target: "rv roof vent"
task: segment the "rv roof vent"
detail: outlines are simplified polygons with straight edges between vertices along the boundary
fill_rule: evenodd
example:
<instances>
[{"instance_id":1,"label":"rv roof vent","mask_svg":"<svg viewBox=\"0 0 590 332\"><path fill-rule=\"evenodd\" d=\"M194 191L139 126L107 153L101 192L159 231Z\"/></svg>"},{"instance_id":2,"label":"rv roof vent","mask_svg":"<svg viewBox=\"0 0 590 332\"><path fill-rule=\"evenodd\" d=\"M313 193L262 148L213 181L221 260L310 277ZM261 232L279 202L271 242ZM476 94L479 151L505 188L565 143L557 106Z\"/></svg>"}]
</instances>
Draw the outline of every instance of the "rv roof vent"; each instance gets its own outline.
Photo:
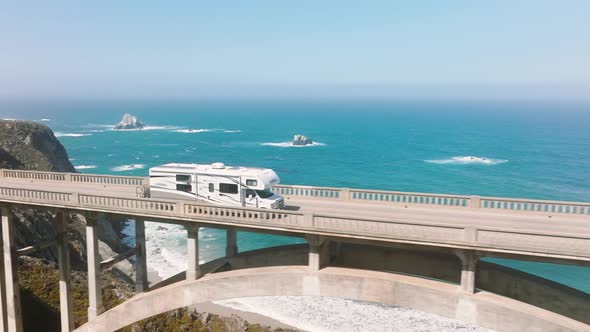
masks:
<instances>
[{"instance_id":1,"label":"rv roof vent","mask_svg":"<svg viewBox=\"0 0 590 332\"><path fill-rule=\"evenodd\" d=\"M214 169L224 169L225 167L226 166L222 163L218 162L214 163L212 165L213 170Z\"/></svg>"}]
</instances>

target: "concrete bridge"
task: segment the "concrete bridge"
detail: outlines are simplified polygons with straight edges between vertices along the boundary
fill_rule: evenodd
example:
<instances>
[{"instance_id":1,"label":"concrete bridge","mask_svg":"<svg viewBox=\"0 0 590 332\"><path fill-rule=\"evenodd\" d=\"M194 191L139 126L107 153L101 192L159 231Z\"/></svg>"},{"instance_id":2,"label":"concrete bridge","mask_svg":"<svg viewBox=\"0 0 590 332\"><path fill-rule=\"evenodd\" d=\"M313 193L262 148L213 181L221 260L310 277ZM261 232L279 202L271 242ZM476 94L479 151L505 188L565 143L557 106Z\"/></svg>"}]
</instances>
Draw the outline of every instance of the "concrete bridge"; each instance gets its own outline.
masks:
<instances>
[{"instance_id":1,"label":"concrete bridge","mask_svg":"<svg viewBox=\"0 0 590 332\"><path fill-rule=\"evenodd\" d=\"M546 331L590 331L590 295L546 280L480 260L482 256L590 266L590 204L584 203L487 197L295 186L275 186L274 191L286 197L287 209L281 211L215 206L192 201L176 201L142 198L142 188L150 182L148 178L78 174L0 170L0 200L2 220L3 258L0 284L3 331L22 331L19 291L15 267L17 256L54 245L58 248L60 276L62 331L74 331L70 285L70 271L65 224L67 214L74 213L86 216L89 298L88 323L76 329L80 331L112 331L157 314L196 303L227 298L268 295L311 295L340 297L399 305L458 319L501 331L541 330ZM187 230L188 267L187 271L148 289L144 224L145 220L184 225ZM14 248L12 206L56 211L58 236L28 248ZM137 245L132 251L100 261L96 231L97 214L126 216L135 220ZM101 270L133 255L136 255L137 295L128 301L105 312L102 302L102 291L98 275ZM237 230L301 237L307 239L308 245L283 247L240 253L236 240ZM198 230L203 227L223 228L227 231L226 257L203 265L199 264Z\"/></svg>"}]
</instances>

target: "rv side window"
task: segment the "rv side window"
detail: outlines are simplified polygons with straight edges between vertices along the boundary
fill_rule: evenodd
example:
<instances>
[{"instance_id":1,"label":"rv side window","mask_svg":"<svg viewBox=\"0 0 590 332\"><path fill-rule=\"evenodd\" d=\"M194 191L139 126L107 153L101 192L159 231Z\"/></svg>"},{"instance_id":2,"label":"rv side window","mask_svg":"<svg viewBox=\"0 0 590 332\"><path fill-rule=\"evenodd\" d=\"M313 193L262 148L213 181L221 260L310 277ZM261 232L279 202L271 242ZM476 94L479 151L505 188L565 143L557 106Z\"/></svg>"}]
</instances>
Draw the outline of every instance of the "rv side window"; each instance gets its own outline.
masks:
<instances>
[{"instance_id":1,"label":"rv side window","mask_svg":"<svg viewBox=\"0 0 590 332\"><path fill-rule=\"evenodd\" d=\"M220 183L219 186L219 190L221 193L230 194L237 194L238 192L238 186L235 184L230 184Z\"/></svg>"},{"instance_id":2,"label":"rv side window","mask_svg":"<svg viewBox=\"0 0 590 332\"><path fill-rule=\"evenodd\" d=\"M257 186L257 180L246 180L246 185L249 186Z\"/></svg>"},{"instance_id":3,"label":"rv side window","mask_svg":"<svg viewBox=\"0 0 590 332\"><path fill-rule=\"evenodd\" d=\"M256 192L254 190L248 189L246 191L246 197L252 197L252 198L256 197Z\"/></svg>"},{"instance_id":4,"label":"rv side window","mask_svg":"<svg viewBox=\"0 0 590 332\"><path fill-rule=\"evenodd\" d=\"M190 192L192 191L192 187L191 185L183 184L177 184L176 186L176 190L186 192Z\"/></svg>"},{"instance_id":5,"label":"rv side window","mask_svg":"<svg viewBox=\"0 0 590 332\"><path fill-rule=\"evenodd\" d=\"M189 175L176 175L176 181L179 182L186 182L191 180L191 176Z\"/></svg>"},{"instance_id":6,"label":"rv side window","mask_svg":"<svg viewBox=\"0 0 590 332\"><path fill-rule=\"evenodd\" d=\"M209 192L214 192L214 183L209 183Z\"/></svg>"}]
</instances>

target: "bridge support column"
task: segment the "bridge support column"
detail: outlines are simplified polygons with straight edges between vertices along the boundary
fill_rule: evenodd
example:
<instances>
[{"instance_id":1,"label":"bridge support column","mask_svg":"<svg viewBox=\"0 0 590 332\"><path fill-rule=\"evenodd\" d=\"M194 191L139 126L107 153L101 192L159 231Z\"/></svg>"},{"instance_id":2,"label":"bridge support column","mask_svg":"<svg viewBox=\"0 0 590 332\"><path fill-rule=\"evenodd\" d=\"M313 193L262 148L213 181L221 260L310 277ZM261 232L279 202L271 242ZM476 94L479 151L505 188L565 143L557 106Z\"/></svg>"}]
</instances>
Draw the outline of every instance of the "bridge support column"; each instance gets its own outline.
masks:
<instances>
[{"instance_id":1,"label":"bridge support column","mask_svg":"<svg viewBox=\"0 0 590 332\"><path fill-rule=\"evenodd\" d=\"M17 268L17 258L16 249L14 245L14 220L10 209L6 207L1 207L1 218L4 266L6 299L6 331L11 332L22 332L22 322L20 292L18 281Z\"/></svg>"},{"instance_id":2,"label":"bridge support column","mask_svg":"<svg viewBox=\"0 0 590 332\"><path fill-rule=\"evenodd\" d=\"M238 254L237 239L237 233L235 229L227 229L226 232L226 257L230 258L235 256Z\"/></svg>"},{"instance_id":3,"label":"bridge support column","mask_svg":"<svg viewBox=\"0 0 590 332\"><path fill-rule=\"evenodd\" d=\"M96 225L97 223L97 214L88 214L86 217L86 230L88 277L89 297L88 318L89 322L93 320L104 311L102 296L102 290L100 278L100 258Z\"/></svg>"},{"instance_id":4,"label":"bridge support column","mask_svg":"<svg viewBox=\"0 0 590 332\"><path fill-rule=\"evenodd\" d=\"M141 292L145 291L148 287L147 268L146 245L145 232L145 223L144 219L137 217L135 220L136 251L136 291Z\"/></svg>"},{"instance_id":5,"label":"bridge support column","mask_svg":"<svg viewBox=\"0 0 590 332\"><path fill-rule=\"evenodd\" d=\"M188 233L187 244L188 260L188 264L186 274L186 280L195 280L201 277L202 273L200 269L199 258L199 245L198 236L200 225L188 224L186 227Z\"/></svg>"},{"instance_id":6,"label":"bridge support column","mask_svg":"<svg viewBox=\"0 0 590 332\"><path fill-rule=\"evenodd\" d=\"M309 246L308 267L313 271L318 271L326 264L329 257L329 247L325 238L315 235L308 235L307 239Z\"/></svg>"},{"instance_id":7,"label":"bridge support column","mask_svg":"<svg viewBox=\"0 0 590 332\"><path fill-rule=\"evenodd\" d=\"M479 255L478 255L472 251L456 251L456 255L458 256L461 261L462 268L461 271L461 291L468 294L474 294L476 289L476 272L477 264L479 260Z\"/></svg>"},{"instance_id":8,"label":"bridge support column","mask_svg":"<svg viewBox=\"0 0 590 332\"><path fill-rule=\"evenodd\" d=\"M57 249L59 272L60 305L61 327L61 332L68 332L73 331L74 327L73 302L71 288L71 269L68 243L67 224L67 214L59 211L56 216L57 230Z\"/></svg>"},{"instance_id":9,"label":"bridge support column","mask_svg":"<svg viewBox=\"0 0 590 332\"><path fill-rule=\"evenodd\" d=\"M7 313L6 290L5 276L4 259L3 254L0 254L0 331L7 331L7 326L8 320ZM4 248L2 247L3 240L1 224L0 225L0 248ZM3 208L0 212L0 218L4 215L5 212Z\"/></svg>"}]
</instances>

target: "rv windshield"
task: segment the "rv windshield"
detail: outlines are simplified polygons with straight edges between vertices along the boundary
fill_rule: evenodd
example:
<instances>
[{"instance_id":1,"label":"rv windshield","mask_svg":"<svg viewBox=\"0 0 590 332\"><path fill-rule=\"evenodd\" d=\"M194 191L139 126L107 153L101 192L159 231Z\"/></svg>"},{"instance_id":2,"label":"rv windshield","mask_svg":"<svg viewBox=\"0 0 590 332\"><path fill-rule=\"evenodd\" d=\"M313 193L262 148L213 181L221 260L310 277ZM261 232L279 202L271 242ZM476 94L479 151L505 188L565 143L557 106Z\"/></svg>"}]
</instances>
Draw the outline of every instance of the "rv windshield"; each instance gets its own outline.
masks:
<instances>
[{"instance_id":1,"label":"rv windshield","mask_svg":"<svg viewBox=\"0 0 590 332\"><path fill-rule=\"evenodd\" d=\"M263 198L267 198L273 195L273 194L270 190L266 189L264 190L255 190L259 197Z\"/></svg>"}]
</instances>

